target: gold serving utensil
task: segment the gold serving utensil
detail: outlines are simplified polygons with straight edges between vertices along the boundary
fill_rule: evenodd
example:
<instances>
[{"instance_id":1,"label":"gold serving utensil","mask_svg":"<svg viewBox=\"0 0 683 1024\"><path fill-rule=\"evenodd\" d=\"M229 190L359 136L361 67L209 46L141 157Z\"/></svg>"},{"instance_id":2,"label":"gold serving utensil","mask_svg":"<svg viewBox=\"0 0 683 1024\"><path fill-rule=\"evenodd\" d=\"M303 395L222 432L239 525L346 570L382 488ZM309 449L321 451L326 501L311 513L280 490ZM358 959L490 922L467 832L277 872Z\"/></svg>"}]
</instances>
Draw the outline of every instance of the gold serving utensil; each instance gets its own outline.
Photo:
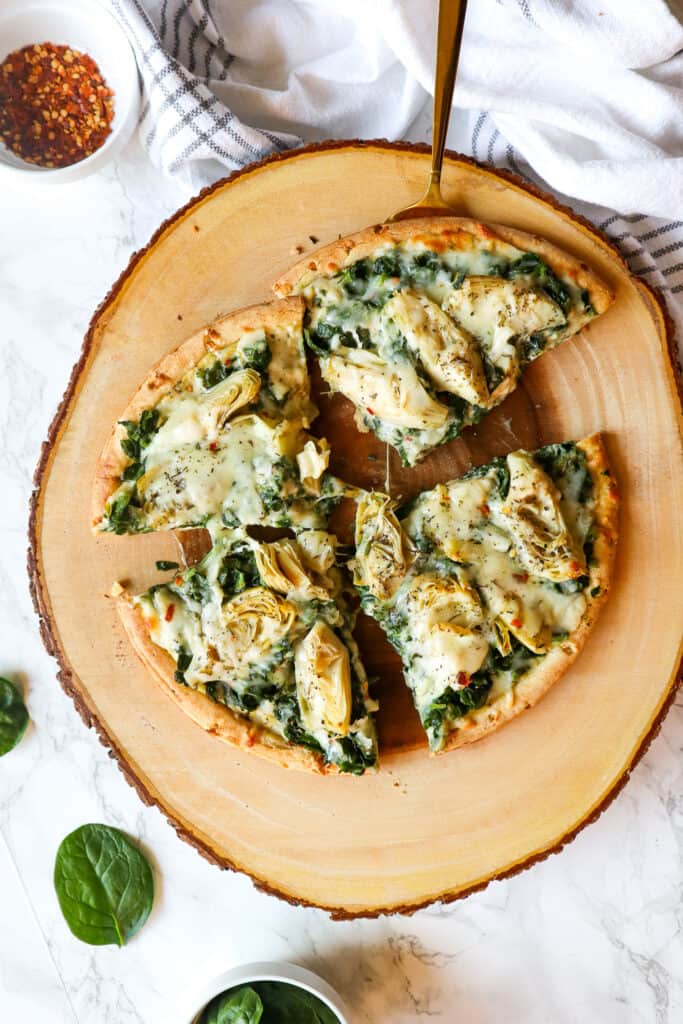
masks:
<instances>
[{"instance_id":1,"label":"gold serving utensil","mask_svg":"<svg viewBox=\"0 0 683 1024\"><path fill-rule=\"evenodd\" d=\"M432 161L428 187L423 197L417 202L408 207L394 213L386 222L391 222L420 216L457 214L456 210L443 200L440 187L444 149L451 110L453 92L461 46L467 4L467 0L440 0L438 22L433 115Z\"/></svg>"}]
</instances>

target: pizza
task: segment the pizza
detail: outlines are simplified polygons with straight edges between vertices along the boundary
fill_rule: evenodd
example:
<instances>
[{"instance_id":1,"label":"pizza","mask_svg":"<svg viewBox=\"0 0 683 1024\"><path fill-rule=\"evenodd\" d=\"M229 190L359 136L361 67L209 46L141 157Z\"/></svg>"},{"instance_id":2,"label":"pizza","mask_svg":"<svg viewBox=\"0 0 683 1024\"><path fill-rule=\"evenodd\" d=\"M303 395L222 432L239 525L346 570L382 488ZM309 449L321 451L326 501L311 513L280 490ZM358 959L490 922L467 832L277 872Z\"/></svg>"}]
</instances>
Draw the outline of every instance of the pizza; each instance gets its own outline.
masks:
<instances>
[{"instance_id":1,"label":"pizza","mask_svg":"<svg viewBox=\"0 0 683 1024\"><path fill-rule=\"evenodd\" d=\"M329 472L329 443L309 431L318 411L311 400L305 345L317 355L325 382L355 402L357 424L393 446L409 466L477 420L513 390L525 365L579 330L608 307L612 295L587 267L543 240L512 229L450 218L377 226L326 247L290 271L276 286L282 299L231 313L199 331L156 364L129 402L98 460L93 497L93 531L124 534L206 527L212 542L206 557L139 595L116 583L113 591L121 620L136 652L166 693L206 731L286 766L317 772L362 774L379 763L373 701L353 630L357 605L378 621L402 659L406 679L433 752L451 750L491 732L540 699L576 657L608 592L617 526L617 491L599 436L508 454L398 506L387 494L364 491ZM355 543L351 559L342 559L328 518L344 497L355 502Z\"/></svg>"},{"instance_id":2,"label":"pizza","mask_svg":"<svg viewBox=\"0 0 683 1024\"><path fill-rule=\"evenodd\" d=\"M325 526L327 513L341 496L343 488L327 471L329 451L326 441L313 438L306 429L317 412L311 400L302 336L303 302L298 298L237 311L204 328L156 364L123 413L98 462L93 500L93 529L120 534L203 526L216 517L228 527L246 524L312 528Z\"/></svg>"},{"instance_id":3,"label":"pizza","mask_svg":"<svg viewBox=\"0 0 683 1024\"><path fill-rule=\"evenodd\" d=\"M451 217L418 219L379 225L327 245L301 260L278 281L274 289L281 296L300 295L306 303L305 332L308 347L317 354L323 378L332 389L354 402L357 426L395 447L405 465L413 465L436 447L459 435L464 427L475 423L514 390L526 365L574 334L607 309L613 298L609 290L586 265L544 240L512 228Z\"/></svg>"},{"instance_id":4,"label":"pizza","mask_svg":"<svg viewBox=\"0 0 683 1024\"><path fill-rule=\"evenodd\" d=\"M235 745L291 767L325 773L344 772L358 775L377 765L377 743L373 715L378 705L369 698L367 677L352 633L353 617L344 599L344 582L336 562L336 539L325 531L303 530L295 540L284 539L268 543L252 539L243 529L218 529L214 532L212 548L200 563L139 595L117 592L118 611L136 652L171 697L203 728Z\"/></svg>"},{"instance_id":5,"label":"pizza","mask_svg":"<svg viewBox=\"0 0 683 1024\"><path fill-rule=\"evenodd\" d=\"M373 492L361 495L357 502L354 577L364 611L377 620L402 659L405 676L433 752L450 750L483 737L538 701L576 658L608 593L617 533L617 491L600 437L596 435L577 442L549 445L534 452L517 451L421 494L404 508L395 508L389 496Z\"/></svg>"}]
</instances>

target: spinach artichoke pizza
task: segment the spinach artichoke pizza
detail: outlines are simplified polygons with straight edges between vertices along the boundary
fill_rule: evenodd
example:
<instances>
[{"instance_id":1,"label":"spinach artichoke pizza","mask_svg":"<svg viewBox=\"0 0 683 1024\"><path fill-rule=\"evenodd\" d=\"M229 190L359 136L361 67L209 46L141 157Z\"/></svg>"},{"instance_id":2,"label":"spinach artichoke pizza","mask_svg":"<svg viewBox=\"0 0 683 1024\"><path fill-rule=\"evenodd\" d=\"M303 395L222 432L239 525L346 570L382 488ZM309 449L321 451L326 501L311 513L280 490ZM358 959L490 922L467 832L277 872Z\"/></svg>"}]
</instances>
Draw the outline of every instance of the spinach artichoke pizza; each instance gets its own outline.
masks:
<instances>
[{"instance_id":1,"label":"spinach artichoke pizza","mask_svg":"<svg viewBox=\"0 0 683 1024\"><path fill-rule=\"evenodd\" d=\"M377 764L377 743L372 713L378 706L370 699L366 674L352 633L353 619L344 598L344 582L335 560L336 538L321 530L302 530L296 538L265 543L254 540L242 529L228 530L214 526L213 547L200 563L139 595L117 593L118 610L133 647L169 695L204 729L238 747L247 749L286 766L323 773L338 772L361 774Z\"/></svg>"},{"instance_id":2,"label":"spinach artichoke pizza","mask_svg":"<svg viewBox=\"0 0 683 1024\"><path fill-rule=\"evenodd\" d=\"M389 496L353 487L329 473L329 444L308 431L318 412L311 399L304 341L317 355L325 382L355 402L357 424L395 447L408 466L476 421L514 389L525 365L579 330L608 307L612 295L587 267L546 242L513 229L450 218L378 226L324 248L289 272L276 286L283 299L228 314L197 333L156 364L116 424L96 467L92 523L95 533L130 534L206 526L212 545L202 560L138 595L117 583L113 591L122 623L138 656L182 710L211 734L287 766L324 773L360 774L377 767L376 705L353 633L356 605L378 621L398 653L432 752L453 749L489 733L538 700L575 658L608 591L616 535L617 493L599 437L513 453L418 495L410 504L398 508ZM344 496L356 502L355 553L343 566L328 517Z\"/></svg>"},{"instance_id":3,"label":"spinach artichoke pizza","mask_svg":"<svg viewBox=\"0 0 683 1024\"><path fill-rule=\"evenodd\" d=\"M311 437L306 429L318 410L312 405L302 338L303 302L296 299L236 311L199 332L158 362L130 402L113 432L98 462L93 501L93 529L120 534L203 526L216 517L225 525L254 524L303 528L324 527L327 513L342 494L341 484L327 473L329 450L326 442Z\"/></svg>"},{"instance_id":4,"label":"spinach artichoke pizza","mask_svg":"<svg viewBox=\"0 0 683 1024\"><path fill-rule=\"evenodd\" d=\"M375 226L326 246L300 261L277 282L275 289L280 296L301 295L306 303L305 329L308 346L317 354L324 381L355 404L357 426L395 447L405 465L413 465L433 449L460 434L464 427L475 423L514 390L525 366L579 331L611 304L611 292L587 266L548 242L512 228L451 217L418 219Z\"/></svg>"},{"instance_id":5,"label":"spinach artichoke pizza","mask_svg":"<svg viewBox=\"0 0 683 1024\"><path fill-rule=\"evenodd\" d=\"M367 493L358 498L354 576L364 611L376 619L402 658L405 676L433 752L449 750L481 738L538 701L575 659L608 592L617 531L617 493L600 437L593 436L577 442L550 445L533 452L517 451L419 495L410 505L396 509L387 494Z\"/></svg>"}]
</instances>

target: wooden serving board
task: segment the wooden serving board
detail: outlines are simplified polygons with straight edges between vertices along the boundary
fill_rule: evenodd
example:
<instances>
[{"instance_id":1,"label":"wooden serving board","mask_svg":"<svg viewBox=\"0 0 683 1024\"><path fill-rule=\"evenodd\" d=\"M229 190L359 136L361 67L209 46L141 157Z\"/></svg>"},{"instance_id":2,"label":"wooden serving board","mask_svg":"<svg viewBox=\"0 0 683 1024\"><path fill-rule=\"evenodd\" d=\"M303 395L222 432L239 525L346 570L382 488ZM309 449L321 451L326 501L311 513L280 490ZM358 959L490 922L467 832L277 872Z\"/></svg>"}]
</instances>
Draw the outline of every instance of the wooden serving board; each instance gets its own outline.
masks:
<instances>
[{"instance_id":1,"label":"wooden serving board","mask_svg":"<svg viewBox=\"0 0 683 1024\"><path fill-rule=\"evenodd\" d=\"M445 163L445 194L468 216L508 224L543 235L588 262L615 290L617 299L606 315L531 367L520 390L480 425L414 470L391 466L393 491L407 496L502 452L604 431L623 496L621 535L612 595L581 657L538 706L489 738L440 758L429 758L396 658L376 628L364 621L357 630L369 672L379 675L381 772L363 777L310 777L235 751L195 726L157 687L133 655L107 594L116 579L140 589L159 579L153 561L178 555L173 534L133 537L91 536L87 514L95 461L117 417L153 362L219 313L269 298L271 284L303 250L372 224L417 197L428 175L426 148L382 143L311 146L243 171L212 187L169 220L133 260L95 315L39 465L32 511L30 572L45 643L60 662L60 678L87 724L93 724L144 801L157 803L182 835L216 863L246 871L261 885L292 901L323 906L339 917L414 909L435 899L454 899L557 849L605 807L651 739L672 696L681 656L683 511L681 416L664 310L656 294L629 273L618 254L595 229L515 179L450 154ZM318 396L322 414L315 428L331 439L334 471L358 485L384 485L385 449L355 430L346 400Z\"/></svg>"}]
</instances>

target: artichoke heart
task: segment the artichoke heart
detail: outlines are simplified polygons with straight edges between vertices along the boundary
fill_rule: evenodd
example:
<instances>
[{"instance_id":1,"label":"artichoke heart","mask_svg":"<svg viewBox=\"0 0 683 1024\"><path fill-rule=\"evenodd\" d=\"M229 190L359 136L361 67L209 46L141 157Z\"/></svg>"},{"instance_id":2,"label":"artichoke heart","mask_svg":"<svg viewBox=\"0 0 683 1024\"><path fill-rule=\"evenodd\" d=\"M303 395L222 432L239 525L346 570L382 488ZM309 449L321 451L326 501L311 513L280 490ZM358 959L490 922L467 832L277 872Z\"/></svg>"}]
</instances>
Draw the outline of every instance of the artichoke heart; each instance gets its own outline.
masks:
<instances>
[{"instance_id":1,"label":"artichoke heart","mask_svg":"<svg viewBox=\"0 0 683 1024\"><path fill-rule=\"evenodd\" d=\"M301 451L296 455L300 478L305 487L320 494L321 479L329 464L330 452L328 442L324 439L313 440L309 439Z\"/></svg>"},{"instance_id":2,"label":"artichoke heart","mask_svg":"<svg viewBox=\"0 0 683 1024\"><path fill-rule=\"evenodd\" d=\"M510 532L515 548L516 560L534 575L557 582L573 579L585 574L586 568L582 550L570 533L560 510L560 494L548 476L535 462L529 453L521 451L508 455L507 464L510 475L510 484L506 499L493 513Z\"/></svg>"},{"instance_id":3,"label":"artichoke heart","mask_svg":"<svg viewBox=\"0 0 683 1024\"><path fill-rule=\"evenodd\" d=\"M243 369L232 374L211 389L201 400L200 418L207 436L211 440L224 429L227 423L238 410L252 403L259 394L261 386L261 376L253 369Z\"/></svg>"},{"instance_id":4,"label":"artichoke heart","mask_svg":"<svg viewBox=\"0 0 683 1024\"><path fill-rule=\"evenodd\" d=\"M506 279L494 276L473 276L466 277L460 289L452 291L444 304L444 310L466 330L476 337L488 342L492 352L516 336L528 336L533 333L565 324L565 316L561 308L542 292L518 279Z\"/></svg>"},{"instance_id":5,"label":"artichoke heart","mask_svg":"<svg viewBox=\"0 0 683 1024\"><path fill-rule=\"evenodd\" d=\"M288 601L265 587L259 586L241 592L223 607L220 635L217 639L220 646L221 659L230 667L234 668L259 660L280 640L284 638L295 623L297 615L296 608Z\"/></svg>"},{"instance_id":6,"label":"artichoke heart","mask_svg":"<svg viewBox=\"0 0 683 1024\"><path fill-rule=\"evenodd\" d=\"M410 612L410 619L416 631L427 632L437 623L454 622L471 630L483 623L483 611L477 593L463 574L459 577L444 577L434 574L426 573L415 577L406 596Z\"/></svg>"},{"instance_id":7,"label":"artichoke heart","mask_svg":"<svg viewBox=\"0 0 683 1024\"><path fill-rule=\"evenodd\" d=\"M551 628L538 608L530 606L515 594L505 590L495 582L489 582L481 586L494 619L493 624L495 646L504 657L512 651L511 636L513 636L528 649L537 654L545 653L549 649L552 639Z\"/></svg>"},{"instance_id":8,"label":"artichoke heart","mask_svg":"<svg viewBox=\"0 0 683 1024\"><path fill-rule=\"evenodd\" d=\"M464 331L432 301L426 296L407 291L400 291L384 306L383 315L385 322L391 320L405 338L408 346L417 356L438 388L458 396L470 403L479 406L486 406L489 394L480 353L476 341Z\"/></svg>"},{"instance_id":9,"label":"artichoke heart","mask_svg":"<svg viewBox=\"0 0 683 1024\"><path fill-rule=\"evenodd\" d=\"M298 535L297 540L305 564L319 574L323 575L336 564L336 538L332 535L323 530L304 530Z\"/></svg>"},{"instance_id":10,"label":"artichoke heart","mask_svg":"<svg viewBox=\"0 0 683 1024\"><path fill-rule=\"evenodd\" d=\"M379 600L388 600L397 590L407 571L411 560L411 553L409 542L393 512L391 499L386 495L374 492L365 494L359 499L357 507L355 533L356 557L353 562L354 581L357 585L367 587L371 594Z\"/></svg>"},{"instance_id":11,"label":"artichoke heart","mask_svg":"<svg viewBox=\"0 0 683 1024\"><path fill-rule=\"evenodd\" d=\"M315 584L305 569L296 545L290 539L269 543L263 543L254 548L254 555L258 571L263 583L274 590L286 595L293 594L310 599L329 600L329 595L325 588Z\"/></svg>"},{"instance_id":12,"label":"artichoke heart","mask_svg":"<svg viewBox=\"0 0 683 1024\"><path fill-rule=\"evenodd\" d=\"M318 620L306 636L297 646L295 652L295 670L297 697L304 725L310 732L321 728L345 736L349 730L352 703L351 680L348 650L327 624Z\"/></svg>"},{"instance_id":13,"label":"artichoke heart","mask_svg":"<svg viewBox=\"0 0 683 1024\"><path fill-rule=\"evenodd\" d=\"M375 354L367 350L338 347L333 355L321 362L323 376L333 390L339 391L355 403L362 410L392 425L415 429L437 429L445 424L448 418L448 408L431 397L421 382L413 366L408 361L390 365Z\"/></svg>"}]
</instances>

